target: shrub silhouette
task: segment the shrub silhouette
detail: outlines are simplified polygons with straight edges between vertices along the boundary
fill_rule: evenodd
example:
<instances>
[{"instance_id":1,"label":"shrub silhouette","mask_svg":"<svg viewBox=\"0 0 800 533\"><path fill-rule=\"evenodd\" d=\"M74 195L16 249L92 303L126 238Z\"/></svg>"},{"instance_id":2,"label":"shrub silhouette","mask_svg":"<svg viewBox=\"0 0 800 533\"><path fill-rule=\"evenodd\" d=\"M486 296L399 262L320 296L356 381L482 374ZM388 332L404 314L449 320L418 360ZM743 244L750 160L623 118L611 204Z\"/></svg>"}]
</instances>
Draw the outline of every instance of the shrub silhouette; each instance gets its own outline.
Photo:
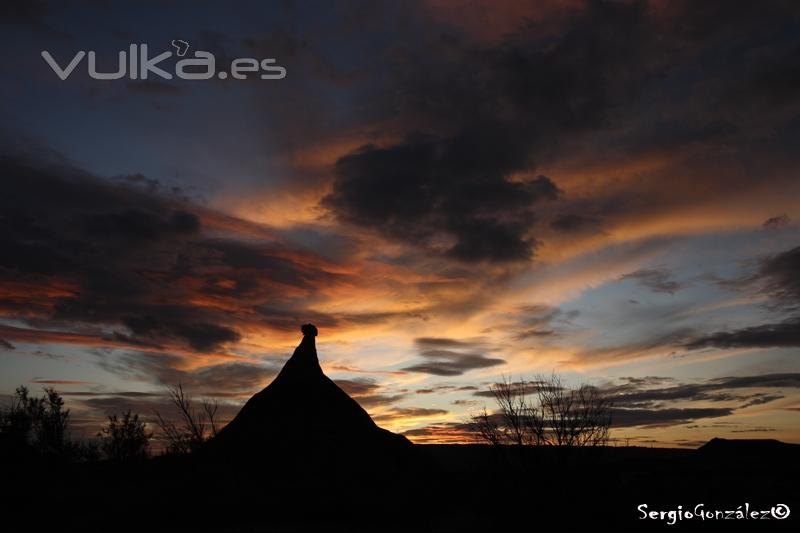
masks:
<instances>
[{"instance_id":1,"label":"shrub silhouette","mask_svg":"<svg viewBox=\"0 0 800 533\"><path fill-rule=\"evenodd\" d=\"M101 448L106 458L112 461L124 462L148 458L149 442L153 435L148 431L145 423L140 419L138 414L133 414L129 410L120 416L116 414L109 416L106 424L98 435L102 439Z\"/></svg>"},{"instance_id":2,"label":"shrub silhouette","mask_svg":"<svg viewBox=\"0 0 800 533\"><path fill-rule=\"evenodd\" d=\"M64 400L54 388L45 388L43 397L31 396L27 387L21 385L16 390L9 407L2 411L0 418L0 430L7 445L16 450L31 449L40 455L63 456L70 454L71 448L68 438L68 427L70 411L64 408Z\"/></svg>"}]
</instances>

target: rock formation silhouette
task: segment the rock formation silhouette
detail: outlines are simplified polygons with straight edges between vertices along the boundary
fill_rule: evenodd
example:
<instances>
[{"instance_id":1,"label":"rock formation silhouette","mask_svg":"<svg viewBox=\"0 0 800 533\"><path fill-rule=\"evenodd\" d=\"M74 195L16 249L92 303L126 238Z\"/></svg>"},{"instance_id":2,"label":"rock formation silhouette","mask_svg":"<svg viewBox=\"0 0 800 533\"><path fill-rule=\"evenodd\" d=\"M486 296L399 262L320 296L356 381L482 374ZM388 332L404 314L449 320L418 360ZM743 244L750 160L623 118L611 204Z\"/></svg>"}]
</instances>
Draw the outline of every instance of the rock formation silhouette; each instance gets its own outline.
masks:
<instances>
[{"instance_id":1,"label":"rock formation silhouette","mask_svg":"<svg viewBox=\"0 0 800 533\"><path fill-rule=\"evenodd\" d=\"M411 447L411 443L404 437L378 427L363 408L323 373L318 360L315 343L317 328L311 324L302 325L303 339L276 378L265 388L250 399L232 421L207 443L207 452L230 459L249 458L268 452L278 452L287 460L331 464L367 455L386 458Z\"/></svg>"},{"instance_id":2,"label":"rock formation silhouette","mask_svg":"<svg viewBox=\"0 0 800 533\"><path fill-rule=\"evenodd\" d=\"M800 445L787 443L774 439L727 439L715 437L697 449L697 455L705 459L718 458L726 460L735 459L739 460L754 459L763 462L769 458L779 458L800 452Z\"/></svg>"}]
</instances>

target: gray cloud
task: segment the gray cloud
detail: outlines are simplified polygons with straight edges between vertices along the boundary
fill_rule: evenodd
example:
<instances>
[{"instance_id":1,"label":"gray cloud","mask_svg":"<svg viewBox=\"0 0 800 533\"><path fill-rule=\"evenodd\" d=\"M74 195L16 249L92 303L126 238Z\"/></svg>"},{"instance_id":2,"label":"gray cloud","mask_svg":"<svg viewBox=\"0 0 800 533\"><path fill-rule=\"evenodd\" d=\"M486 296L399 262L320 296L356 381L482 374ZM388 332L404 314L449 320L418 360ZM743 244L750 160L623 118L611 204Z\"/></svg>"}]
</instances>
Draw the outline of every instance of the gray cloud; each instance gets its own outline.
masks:
<instances>
[{"instance_id":1,"label":"gray cloud","mask_svg":"<svg viewBox=\"0 0 800 533\"><path fill-rule=\"evenodd\" d=\"M762 224L762 227L769 230L774 229L778 229L786 226L790 224L791 220L785 213L781 215L769 218Z\"/></svg>"},{"instance_id":2,"label":"gray cloud","mask_svg":"<svg viewBox=\"0 0 800 533\"><path fill-rule=\"evenodd\" d=\"M75 288L69 291L55 290L46 298L0 297L0 311L28 317L43 329L101 328L120 343L166 349L186 348L203 353L221 350L241 340L240 325L293 329L311 317L331 326L346 322L391 320L393 316L326 317L309 309L309 296L343 278L316 266L313 254L304 251L302 261L293 260L298 252L286 244L278 243L253 224L212 211L186 198L181 191L163 187L158 181L139 174L104 180L41 153L0 157L0 171L10 178L0 201L0 284L10 287L19 284ZM267 297L275 285L291 288L299 295L294 299Z\"/></svg>"},{"instance_id":3,"label":"gray cloud","mask_svg":"<svg viewBox=\"0 0 800 533\"><path fill-rule=\"evenodd\" d=\"M765 258L761 259L755 272L740 278L719 280L718 284L724 288L758 294L769 298L765 305L768 309L785 317L782 321L757 325L728 331L719 331L690 338L685 344L686 348L692 350L704 348L800 348L800 278L797 274L800 270L800 247L796 247Z\"/></svg>"},{"instance_id":4,"label":"gray cloud","mask_svg":"<svg viewBox=\"0 0 800 533\"><path fill-rule=\"evenodd\" d=\"M594 234L603 233L603 223L601 219L596 217L570 213L558 215L550 222L550 227L559 232L567 234Z\"/></svg>"},{"instance_id":5,"label":"gray cloud","mask_svg":"<svg viewBox=\"0 0 800 533\"><path fill-rule=\"evenodd\" d=\"M357 401L360 405L366 409L373 407L390 405L403 399L407 396L401 393L399 394L384 392L382 386L371 379L338 379L334 381L338 386Z\"/></svg>"},{"instance_id":6,"label":"gray cloud","mask_svg":"<svg viewBox=\"0 0 800 533\"><path fill-rule=\"evenodd\" d=\"M776 394L754 393L745 394L732 392L741 389L764 388L787 388L796 389L800 388L800 374L787 373L737 377L724 377L691 384L679 384L663 387L663 381L644 378L635 380L626 379L626 383L618 386L604 387L603 392L609 396L617 407L646 407L661 406L665 402L685 401L740 402L740 407L762 404L784 397Z\"/></svg>"},{"instance_id":7,"label":"gray cloud","mask_svg":"<svg viewBox=\"0 0 800 533\"><path fill-rule=\"evenodd\" d=\"M527 339L557 336L565 326L571 326L573 320L579 316L580 312L576 310L564 311L560 308L546 305L535 304L520 307L516 311L513 318L514 322L513 328L515 332L513 336L515 340L522 341Z\"/></svg>"},{"instance_id":8,"label":"gray cloud","mask_svg":"<svg viewBox=\"0 0 800 533\"><path fill-rule=\"evenodd\" d=\"M586 12L571 19L561 38L546 43L539 40L535 32L510 33L502 46L483 48L457 41L447 43L445 54L426 53L424 61L406 60L387 110L392 115L407 113L414 124L429 125L433 134L410 133L405 139L386 146L368 145L337 160L332 191L321 203L339 221L373 230L388 239L406 243L427 253L465 262L507 263L532 259L539 241L532 229L541 206L560 197L560 191L550 178L533 173L539 159L564 137L601 126L611 108L638 95L648 74L639 68L653 42L642 9L622 4L590 3ZM442 50L445 44L431 43L431 50Z\"/></svg>"},{"instance_id":9,"label":"gray cloud","mask_svg":"<svg viewBox=\"0 0 800 533\"><path fill-rule=\"evenodd\" d=\"M775 304L790 310L797 309L800 304L800 278L797 274L800 270L800 245L775 255L762 261L758 273L753 281L761 291L771 297Z\"/></svg>"},{"instance_id":10,"label":"gray cloud","mask_svg":"<svg viewBox=\"0 0 800 533\"><path fill-rule=\"evenodd\" d=\"M279 361L265 362L260 364L237 361L211 365L191 370L182 369L184 358L167 353L135 352L127 352L112 356L100 355L97 363L107 371L156 384L172 386L180 384L191 392L207 396L228 397L249 395L266 386L269 380L276 375L279 369Z\"/></svg>"},{"instance_id":11,"label":"gray cloud","mask_svg":"<svg viewBox=\"0 0 800 533\"><path fill-rule=\"evenodd\" d=\"M430 387L416 390L415 394L425 394L442 393L457 392L474 391L478 390L478 387L473 385L454 385L440 384Z\"/></svg>"},{"instance_id":12,"label":"gray cloud","mask_svg":"<svg viewBox=\"0 0 800 533\"><path fill-rule=\"evenodd\" d=\"M479 338L459 340L450 338L430 337L421 337L414 340L419 355L426 359L425 361L403 368L404 371L424 373L441 376L457 376L471 370L490 367L506 363L503 359L489 357L481 353L491 349L483 339Z\"/></svg>"},{"instance_id":13,"label":"gray cloud","mask_svg":"<svg viewBox=\"0 0 800 533\"><path fill-rule=\"evenodd\" d=\"M685 344L686 348L692 350L707 348L720 348L724 349L735 348L783 348L800 347L800 318L793 318L780 323L765 324L729 331L721 331L697 337Z\"/></svg>"},{"instance_id":14,"label":"gray cloud","mask_svg":"<svg viewBox=\"0 0 800 533\"><path fill-rule=\"evenodd\" d=\"M438 349L440 350L423 350L420 355L430 360L402 368L406 371L423 373L444 376L454 376L461 375L471 370L490 367L505 364L505 360L497 358L491 358L481 354L459 352L450 350Z\"/></svg>"},{"instance_id":15,"label":"gray cloud","mask_svg":"<svg viewBox=\"0 0 800 533\"><path fill-rule=\"evenodd\" d=\"M612 427L616 428L625 427L662 427L686 424L694 420L704 418L714 418L727 416L733 413L733 408L669 408L665 409L612 409Z\"/></svg>"},{"instance_id":16,"label":"gray cloud","mask_svg":"<svg viewBox=\"0 0 800 533\"><path fill-rule=\"evenodd\" d=\"M536 178L543 165L571 157L575 148L597 132L598 151L648 156L708 147L709 156L722 146L754 147L752 132L762 127L791 130L797 96L797 40L781 29L798 17L787 2L768 2L763 9L755 10L722 2L705 3L702 9L692 2L671 2L669 9L655 9L647 2L587 2L544 29L522 16L516 28L490 44L461 36L443 35L440 28L415 33L413 42L392 50L385 57L394 70L374 88L371 109L378 124L391 123L400 134L388 142L368 144L339 158L334 168L332 190L320 203L335 219L411 247L424 254L463 262L503 264L527 261L534 256L542 238L541 220L547 220L556 237L603 231L601 221L612 223L621 214L634 215L671 202L696 201L699 193L714 197L729 188L731 177L719 178L717 173L703 173L703 187L695 186L696 172L665 196L663 182L631 184L631 188L588 200L559 193L558 178ZM790 141L778 148L790 158L796 147ZM665 119L652 119L654 105ZM738 53L730 53L730 42L736 42ZM693 76L701 66L708 76ZM674 165L682 165L685 158L676 156Z\"/></svg>"},{"instance_id":17,"label":"gray cloud","mask_svg":"<svg viewBox=\"0 0 800 533\"><path fill-rule=\"evenodd\" d=\"M686 287L686 283L681 283L673 279L671 273L667 270L663 268L656 268L652 269L645 269L639 270L622 275L619 279L624 280L632 279L655 292L672 294Z\"/></svg>"}]
</instances>

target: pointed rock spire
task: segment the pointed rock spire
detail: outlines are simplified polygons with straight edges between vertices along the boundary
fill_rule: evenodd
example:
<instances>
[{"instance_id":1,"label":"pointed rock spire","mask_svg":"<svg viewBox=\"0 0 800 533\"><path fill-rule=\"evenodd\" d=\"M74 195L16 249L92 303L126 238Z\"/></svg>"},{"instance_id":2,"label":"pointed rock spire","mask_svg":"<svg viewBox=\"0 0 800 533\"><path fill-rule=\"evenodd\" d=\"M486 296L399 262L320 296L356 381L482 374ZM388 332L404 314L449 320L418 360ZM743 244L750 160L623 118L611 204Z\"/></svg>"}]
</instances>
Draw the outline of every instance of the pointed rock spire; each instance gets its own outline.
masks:
<instances>
[{"instance_id":1,"label":"pointed rock spire","mask_svg":"<svg viewBox=\"0 0 800 533\"><path fill-rule=\"evenodd\" d=\"M317 355L315 341L318 331L314 325L310 324L306 324L301 327L303 338L291 357L276 378L274 383L280 383L288 380L290 381L305 380L324 377Z\"/></svg>"},{"instance_id":2,"label":"pointed rock spire","mask_svg":"<svg viewBox=\"0 0 800 533\"><path fill-rule=\"evenodd\" d=\"M338 450L352 453L357 450L367 450L380 453L384 449L410 446L410 442L404 437L378 427L363 408L323 373L318 360L315 343L317 328L311 324L302 325L303 338L277 377L265 388L250 399L232 421L209 442L207 448L211 452L231 456L272 449L288 454L298 454L298 450L311 451L323 450L328 458Z\"/></svg>"}]
</instances>

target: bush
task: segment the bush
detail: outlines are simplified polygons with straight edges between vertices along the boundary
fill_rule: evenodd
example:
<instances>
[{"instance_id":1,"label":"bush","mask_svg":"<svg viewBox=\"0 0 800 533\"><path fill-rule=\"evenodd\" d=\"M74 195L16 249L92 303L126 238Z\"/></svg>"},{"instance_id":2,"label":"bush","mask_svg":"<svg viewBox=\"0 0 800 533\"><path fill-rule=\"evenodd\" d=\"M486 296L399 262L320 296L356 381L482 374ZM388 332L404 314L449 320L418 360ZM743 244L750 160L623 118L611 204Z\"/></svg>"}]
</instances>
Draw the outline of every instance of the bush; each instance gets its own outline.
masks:
<instances>
[{"instance_id":1,"label":"bush","mask_svg":"<svg viewBox=\"0 0 800 533\"><path fill-rule=\"evenodd\" d=\"M148 432L146 425L140 418L138 414L132 414L129 410L120 417L115 414L108 417L108 422L98 435L102 439L101 448L106 458L112 461L123 462L142 459L148 457L149 443L153 433Z\"/></svg>"},{"instance_id":2,"label":"bush","mask_svg":"<svg viewBox=\"0 0 800 533\"><path fill-rule=\"evenodd\" d=\"M68 409L64 409L64 402L58 392L51 388L44 388L45 395L38 397L31 396L27 387L20 386L16 390L10 406L0 414L0 432L7 443L17 450L31 448L38 453L46 455L63 456L68 452L68 425L70 413Z\"/></svg>"}]
</instances>

